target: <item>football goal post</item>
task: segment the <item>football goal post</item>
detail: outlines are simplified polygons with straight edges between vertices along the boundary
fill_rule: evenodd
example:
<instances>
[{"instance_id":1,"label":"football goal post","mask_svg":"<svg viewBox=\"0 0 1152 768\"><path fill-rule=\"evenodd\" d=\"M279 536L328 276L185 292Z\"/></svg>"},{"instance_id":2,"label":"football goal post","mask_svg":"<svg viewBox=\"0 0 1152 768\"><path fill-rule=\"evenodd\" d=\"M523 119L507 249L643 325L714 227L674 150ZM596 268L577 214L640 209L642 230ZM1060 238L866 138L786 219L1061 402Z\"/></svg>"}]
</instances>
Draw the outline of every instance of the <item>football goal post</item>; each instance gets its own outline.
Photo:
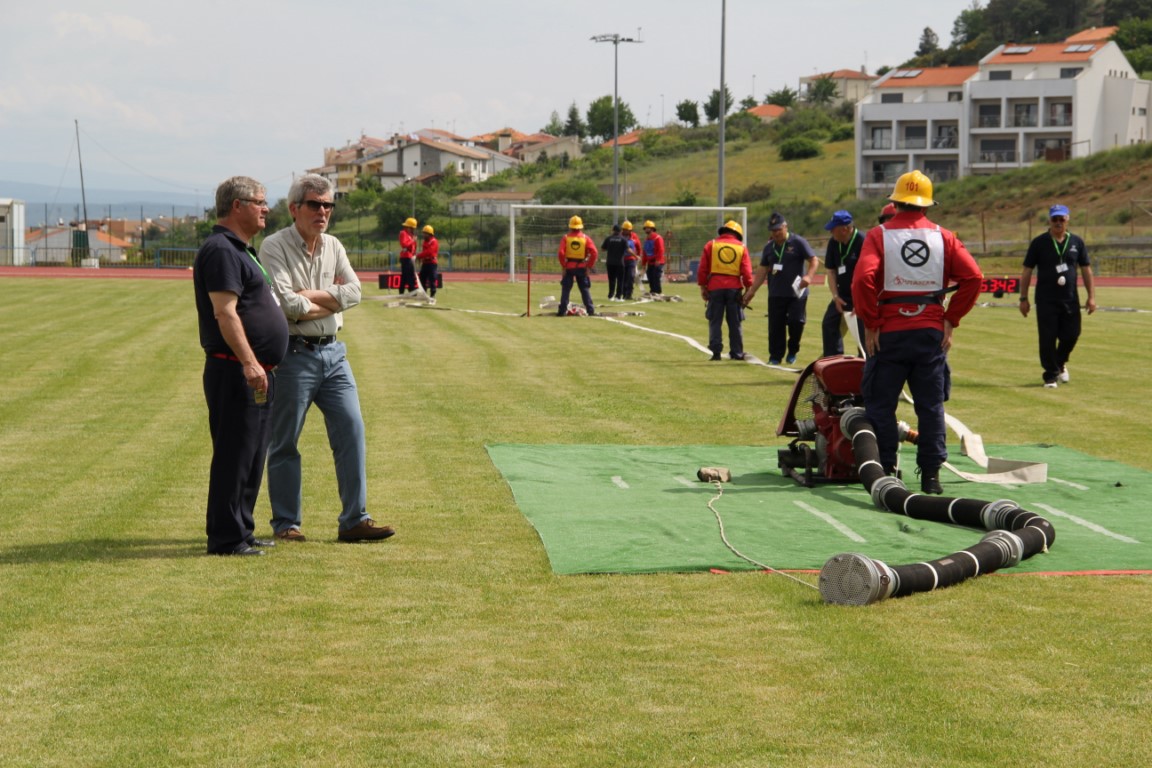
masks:
<instances>
[{"instance_id":1,"label":"football goal post","mask_svg":"<svg viewBox=\"0 0 1152 768\"><path fill-rule=\"evenodd\" d=\"M567 232L570 216L577 215L582 218L585 232L599 247L611 233L613 224L630 221L640 240L644 241L643 223L650 220L664 239L667 265L665 269L671 275L683 275L689 273L692 262L698 260L706 242L716 237L719 226L729 219L739 222L748 237L747 208L738 206L716 207L672 206L637 207L516 204L511 206L509 222L509 282L516 282L517 276L525 271L527 259L533 258L533 273L558 274L560 270L557 255L561 238Z\"/></svg>"}]
</instances>

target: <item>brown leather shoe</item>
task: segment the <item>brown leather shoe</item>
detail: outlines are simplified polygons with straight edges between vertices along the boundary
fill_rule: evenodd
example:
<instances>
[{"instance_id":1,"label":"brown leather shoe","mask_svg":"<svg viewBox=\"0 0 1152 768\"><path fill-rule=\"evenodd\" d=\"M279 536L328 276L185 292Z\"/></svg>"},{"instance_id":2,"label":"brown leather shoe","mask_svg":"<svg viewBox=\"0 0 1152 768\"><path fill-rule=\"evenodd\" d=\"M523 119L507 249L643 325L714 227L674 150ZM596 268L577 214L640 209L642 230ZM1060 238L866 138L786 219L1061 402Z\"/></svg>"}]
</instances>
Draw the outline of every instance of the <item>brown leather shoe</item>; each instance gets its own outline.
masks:
<instances>
[{"instance_id":1,"label":"brown leather shoe","mask_svg":"<svg viewBox=\"0 0 1152 768\"><path fill-rule=\"evenodd\" d=\"M297 528L290 528L276 533L275 534L275 538L281 540L292 542L304 542L307 540L305 535Z\"/></svg>"},{"instance_id":2,"label":"brown leather shoe","mask_svg":"<svg viewBox=\"0 0 1152 768\"><path fill-rule=\"evenodd\" d=\"M393 527L378 524L373 519L367 519L352 528L338 531L338 540L345 542L351 542L387 539L395 534Z\"/></svg>"}]
</instances>

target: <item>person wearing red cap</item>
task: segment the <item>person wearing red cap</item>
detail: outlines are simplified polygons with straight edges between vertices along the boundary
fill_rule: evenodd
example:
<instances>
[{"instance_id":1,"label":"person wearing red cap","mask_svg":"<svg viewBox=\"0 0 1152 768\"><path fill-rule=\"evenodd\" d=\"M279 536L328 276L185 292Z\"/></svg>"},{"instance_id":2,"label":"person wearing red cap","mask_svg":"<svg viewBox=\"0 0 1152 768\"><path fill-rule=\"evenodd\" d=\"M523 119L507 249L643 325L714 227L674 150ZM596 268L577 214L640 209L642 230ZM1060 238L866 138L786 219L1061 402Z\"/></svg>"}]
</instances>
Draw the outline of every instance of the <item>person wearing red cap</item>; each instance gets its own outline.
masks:
<instances>
[{"instance_id":1,"label":"person wearing red cap","mask_svg":"<svg viewBox=\"0 0 1152 768\"><path fill-rule=\"evenodd\" d=\"M729 337L730 359L744 360L744 352L742 332L743 308L741 302L743 289L751 286L753 279L750 253L743 242L743 227L737 222L731 219L719 228L717 238L705 244L697 271L697 280L703 299L707 304L705 315L709 322L709 345L713 361L720 360L723 347L722 323L727 322Z\"/></svg>"},{"instance_id":2,"label":"person wearing red cap","mask_svg":"<svg viewBox=\"0 0 1152 768\"><path fill-rule=\"evenodd\" d=\"M878 218L879 224L884 224L894 216L896 215L897 211L896 207L894 203L889 202L888 204L884 206Z\"/></svg>"},{"instance_id":3,"label":"person wearing red cap","mask_svg":"<svg viewBox=\"0 0 1152 768\"><path fill-rule=\"evenodd\" d=\"M1049 209L1049 231L1032 240L1026 254L1020 284L1020 313L1027 318L1030 308L1028 294L1034 270L1036 274L1036 313L1039 341L1039 353L1045 388L1058 388L1058 382L1070 382L1066 364L1081 332L1081 319L1076 272L1079 267L1087 292L1086 310L1091 315L1096 309L1093 273L1086 245L1080 237L1067 231L1070 214L1067 206L1056 204Z\"/></svg>"}]
</instances>

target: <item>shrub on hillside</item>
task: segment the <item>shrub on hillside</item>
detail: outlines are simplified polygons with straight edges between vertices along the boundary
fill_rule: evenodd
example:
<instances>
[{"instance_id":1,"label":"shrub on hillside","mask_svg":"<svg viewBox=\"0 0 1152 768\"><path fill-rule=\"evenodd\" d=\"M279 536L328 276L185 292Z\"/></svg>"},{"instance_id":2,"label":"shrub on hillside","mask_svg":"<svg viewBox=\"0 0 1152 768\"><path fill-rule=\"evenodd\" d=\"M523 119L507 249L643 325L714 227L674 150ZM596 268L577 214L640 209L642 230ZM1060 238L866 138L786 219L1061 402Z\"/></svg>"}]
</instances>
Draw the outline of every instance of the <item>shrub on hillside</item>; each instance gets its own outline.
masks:
<instances>
[{"instance_id":1,"label":"shrub on hillside","mask_svg":"<svg viewBox=\"0 0 1152 768\"><path fill-rule=\"evenodd\" d=\"M819 142L809 138L793 138L785 141L780 144L778 151L779 158L784 161L789 161L808 158L822 157L823 150Z\"/></svg>"},{"instance_id":2,"label":"shrub on hillside","mask_svg":"<svg viewBox=\"0 0 1152 768\"><path fill-rule=\"evenodd\" d=\"M830 137L830 141L834 142L841 141L845 141L854 138L854 123L842 123L832 130Z\"/></svg>"},{"instance_id":3,"label":"shrub on hillside","mask_svg":"<svg viewBox=\"0 0 1152 768\"><path fill-rule=\"evenodd\" d=\"M772 191L772 185L762 182L753 182L743 189L734 190L726 195L726 201L733 204L740 203L748 203L767 200L771 197Z\"/></svg>"}]
</instances>

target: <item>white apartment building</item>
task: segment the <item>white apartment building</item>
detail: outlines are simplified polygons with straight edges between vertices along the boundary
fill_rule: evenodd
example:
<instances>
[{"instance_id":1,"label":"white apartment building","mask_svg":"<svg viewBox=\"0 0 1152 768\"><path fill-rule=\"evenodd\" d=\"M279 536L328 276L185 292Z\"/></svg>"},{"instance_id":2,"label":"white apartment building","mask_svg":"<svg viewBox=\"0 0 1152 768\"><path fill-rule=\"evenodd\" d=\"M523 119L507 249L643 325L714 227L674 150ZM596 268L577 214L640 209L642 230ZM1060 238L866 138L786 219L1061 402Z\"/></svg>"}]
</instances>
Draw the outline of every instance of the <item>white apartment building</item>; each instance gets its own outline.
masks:
<instances>
[{"instance_id":1,"label":"white apartment building","mask_svg":"<svg viewBox=\"0 0 1152 768\"><path fill-rule=\"evenodd\" d=\"M1149 140L1152 82L1139 79L1119 47L1105 39L1115 28L1084 31L1060 44L1002 44L974 66L892 70L880 79L856 108L856 186L858 198L887 195L900 174L918 168L936 182L977 174L990 174L1027 166L1038 161L1058 161Z\"/></svg>"}]
</instances>

